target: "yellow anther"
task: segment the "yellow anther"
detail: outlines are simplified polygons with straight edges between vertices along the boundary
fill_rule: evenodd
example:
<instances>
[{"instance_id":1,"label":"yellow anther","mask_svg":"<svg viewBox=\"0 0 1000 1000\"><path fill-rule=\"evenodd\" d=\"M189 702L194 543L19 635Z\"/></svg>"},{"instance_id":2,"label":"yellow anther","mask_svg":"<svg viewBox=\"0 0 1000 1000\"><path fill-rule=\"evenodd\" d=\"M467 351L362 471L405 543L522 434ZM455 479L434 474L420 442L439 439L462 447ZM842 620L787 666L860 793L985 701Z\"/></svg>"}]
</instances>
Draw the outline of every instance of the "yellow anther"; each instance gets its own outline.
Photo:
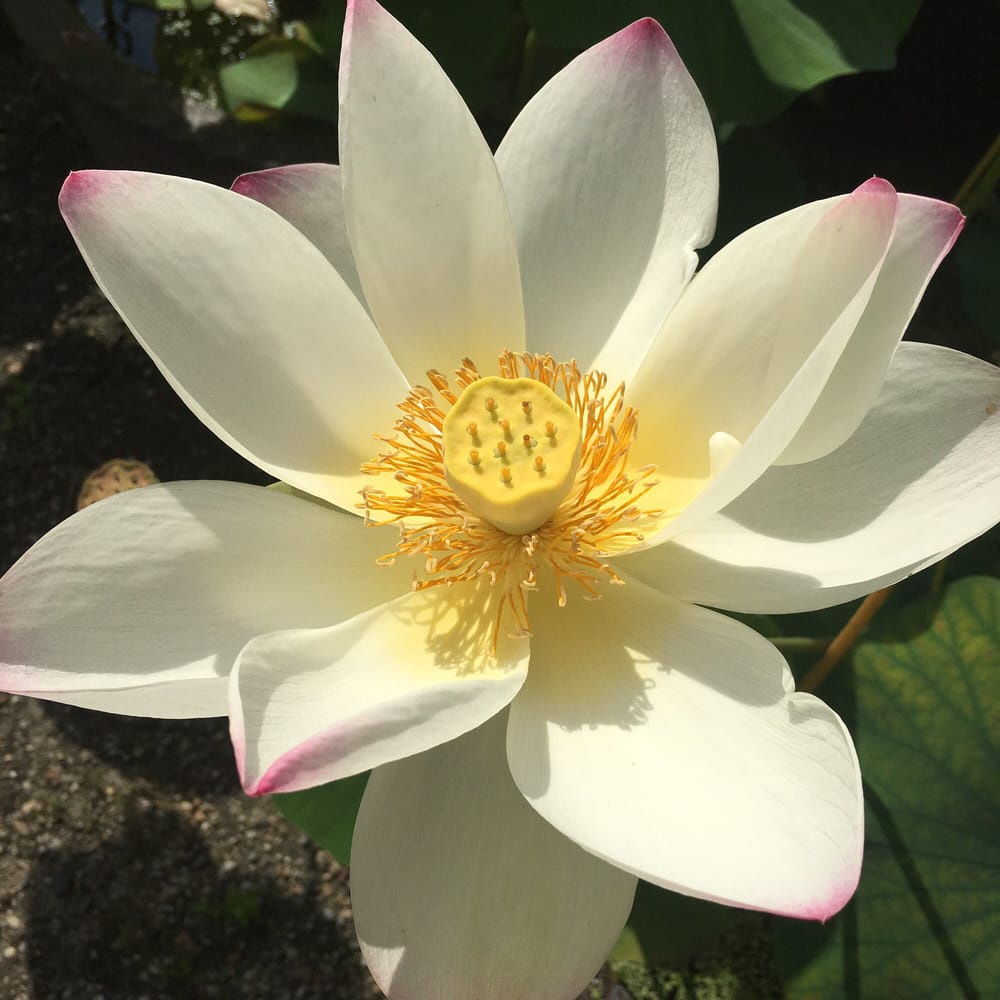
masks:
<instances>
[{"instance_id":1,"label":"yellow anther","mask_svg":"<svg viewBox=\"0 0 1000 1000\"><path fill-rule=\"evenodd\" d=\"M476 422L472 420L467 426L467 431L470 436L474 438L478 436L478 426Z\"/></svg>"},{"instance_id":2,"label":"yellow anther","mask_svg":"<svg viewBox=\"0 0 1000 1000\"><path fill-rule=\"evenodd\" d=\"M401 535L395 552L376 560L384 566L403 556L420 559L413 581L417 591L468 583L477 589L467 602L459 596L457 630L443 624L440 629L456 636L452 650L473 668L497 651L501 634L528 636L533 631L527 603L533 590L554 591L559 604L567 603L569 586L582 590L584 599L600 598L600 582L623 585L608 559L650 538L650 533L685 503L687 494L660 496L650 492L659 485L654 466L634 467L628 458L638 427L636 411L624 404L624 384L607 393L607 378L600 372L581 373L575 362L556 363L549 355L502 353L497 377L485 377L467 360L455 373L456 396L436 385L443 380L433 373L434 393L415 385L400 406L403 416L388 434L378 436L385 450L361 470L389 478L385 491L365 486L361 493L365 525L396 524ZM470 436L469 427L478 420L477 436ZM496 446L502 440L507 450L502 458ZM449 596L442 606L454 611ZM439 628L436 614L430 627Z\"/></svg>"},{"instance_id":3,"label":"yellow anther","mask_svg":"<svg viewBox=\"0 0 1000 1000\"><path fill-rule=\"evenodd\" d=\"M442 373L435 369L429 369L426 374L433 387L440 390L448 387L448 380Z\"/></svg>"},{"instance_id":4,"label":"yellow anther","mask_svg":"<svg viewBox=\"0 0 1000 1000\"><path fill-rule=\"evenodd\" d=\"M582 438L579 418L575 410L543 382L529 377L482 377L470 382L444 418L442 429L445 480L472 516L481 518L507 533L519 536L535 531L547 522L572 489L580 461ZM473 463L469 451L468 422L484 410L492 416L500 434L489 452L479 452L480 463ZM557 440L553 434L547 439L544 458L533 452L538 443L534 435L524 432L523 421L561 429ZM498 419L501 413L516 413L519 406L523 417ZM517 428L523 447L512 446Z\"/></svg>"}]
</instances>

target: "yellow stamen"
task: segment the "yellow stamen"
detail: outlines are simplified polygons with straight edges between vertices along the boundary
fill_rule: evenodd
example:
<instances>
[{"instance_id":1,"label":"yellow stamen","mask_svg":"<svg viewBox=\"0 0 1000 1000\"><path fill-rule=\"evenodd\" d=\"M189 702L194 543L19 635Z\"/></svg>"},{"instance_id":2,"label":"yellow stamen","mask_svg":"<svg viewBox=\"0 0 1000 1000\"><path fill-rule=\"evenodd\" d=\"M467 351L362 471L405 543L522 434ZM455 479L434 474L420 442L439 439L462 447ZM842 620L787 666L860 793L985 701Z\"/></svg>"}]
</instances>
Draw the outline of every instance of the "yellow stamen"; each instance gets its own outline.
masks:
<instances>
[{"instance_id":1,"label":"yellow stamen","mask_svg":"<svg viewBox=\"0 0 1000 1000\"><path fill-rule=\"evenodd\" d=\"M630 467L627 457L638 428L637 414L624 404L624 385L607 392L607 378L600 372L581 373L574 362L558 363L548 355L503 353L499 360L500 377L484 378L469 359L464 360L449 389L438 372L429 377L438 394L416 386L399 406L402 413L392 436L380 437L387 450L361 469L368 474L387 474L400 484L397 492L366 487L361 495L366 524L398 523L401 535L394 551L378 560L386 565L403 556L418 557L425 574L414 576L415 589L482 582L467 592L490 603L487 648L494 650L504 621L514 634L530 634L527 600L548 573L556 603L566 604L571 580L590 598L600 598L600 583L622 584L604 556L636 544L666 515L642 502L656 482L654 466ZM500 414L511 426L537 420L546 430L545 457L531 446L511 452L499 441L491 459L469 446L469 399L499 423ZM530 511L523 525L489 517L478 498L469 503L452 484L459 466L473 482L485 484L491 504L498 496L516 515ZM564 494L544 508L521 505L524 493L552 479L563 484ZM563 482L563 455L578 448L578 459L567 484ZM455 460L449 461L448 428L456 430ZM546 412L547 392L563 410Z\"/></svg>"}]
</instances>

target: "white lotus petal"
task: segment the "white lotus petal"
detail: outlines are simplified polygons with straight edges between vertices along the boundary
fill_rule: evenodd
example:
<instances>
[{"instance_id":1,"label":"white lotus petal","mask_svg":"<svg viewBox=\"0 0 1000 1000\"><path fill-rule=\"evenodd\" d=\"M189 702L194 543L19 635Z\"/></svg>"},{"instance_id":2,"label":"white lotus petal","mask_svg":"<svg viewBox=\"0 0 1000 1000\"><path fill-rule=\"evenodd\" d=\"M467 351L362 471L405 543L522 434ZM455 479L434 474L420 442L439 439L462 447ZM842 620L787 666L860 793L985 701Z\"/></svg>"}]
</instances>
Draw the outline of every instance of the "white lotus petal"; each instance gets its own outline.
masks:
<instances>
[{"instance_id":1,"label":"white lotus petal","mask_svg":"<svg viewBox=\"0 0 1000 1000\"><path fill-rule=\"evenodd\" d=\"M814 696L794 693L790 671L772 645L740 623L697 607L676 602L630 579L625 587L613 589L597 607L572 603L562 610L546 602L533 609L534 634L529 679L511 706L507 747L512 776L522 792L543 817L590 852L658 885L707 899L801 917L825 919L844 905L858 884L863 842L863 809L860 774L851 739L837 716Z\"/></svg>"},{"instance_id":2,"label":"white lotus petal","mask_svg":"<svg viewBox=\"0 0 1000 1000\"><path fill-rule=\"evenodd\" d=\"M893 354L931 277L961 231L965 219L955 205L902 193L899 198L896 223L888 253L880 271L872 295L851 339L808 417L780 458L781 463L809 462L828 454L845 442L861 423L879 392Z\"/></svg>"},{"instance_id":3,"label":"white lotus petal","mask_svg":"<svg viewBox=\"0 0 1000 1000\"><path fill-rule=\"evenodd\" d=\"M497 164L509 199L522 266L528 349L576 359L584 369L595 367L608 373L611 385L629 379L697 265L696 248L707 244L713 232L718 191L718 170L714 131L704 101L669 39L657 23L647 17L583 53L544 87L518 116L497 152Z\"/></svg>"},{"instance_id":4,"label":"white lotus petal","mask_svg":"<svg viewBox=\"0 0 1000 1000\"><path fill-rule=\"evenodd\" d=\"M357 819L352 850L351 884L354 918L364 958L380 987L392 998L432 997L436 1000L508 1000L527 996L537 1000L564 1000L584 990L614 944L630 910L637 880L586 853L547 824L528 806L511 781L504 754L505 711L475 731L426 753L377 769L369 780Z\"/></svg>"},{"instance_id":5,"label":"white lotus petal","mask_svg":"<svg viewBox=\"0 0 1000 1000\"><path fill-rule=\"evenodd\" d=\"M896 212L897 194L886 182L874 179L833 204L806 205L754 227L723 248L689 284L637 375L628 398L639 410L640 433L629 458L637 465L655 463L662 484L656 495L656 505L677 516L646 541L650 546L688 529L735 498L778 459L808 415L846 347L868 303L888 247ZM711 478L711 441L720 431L743 445L726 449L727 460L716 478Z\"/></svg>"},{"instance_id":6,"label":"white lotus petal","mask_svg":"<svg viewBox=\"0 0 1000 1000\"><path fill-rule=\"evenodd\" d=\"M266 205L288 221L322 252L362 304L364 300L346 229L343 207L341 172L339 166L322 163L308 163L277 167L243 174L232 184L232 190Z\"/></svg>"},{"instance_id":7,"label":"white lotus petal","mask_svg":"<svg viewBox=\"0 0 1000 1000\"><path fill-rule=\"evenodd\" d=\"M393 406L406 395L406 383L361 305L320 252L290 224L260 203L226 190L184 178L129 172L85 171L71 174L60 195L60 206L72 234L99 285L184 402L222 440L265 471L310 493L350 509L364 480L358 466L372 457L371 434L391 429L397 415Z\"/></svg>"},{"instance_id":8,"label":"white lotus petal","mask_svg":"<svg viewBox=\"0 0 1000 1000\"><path fill-rule=\"evenodd\" d=\"M231 729L242 783L250 795L295 790L342 778L424 750L471 730L509 704L523 682L527 671L528 640L502 639L495 657L479 657L483 627L493 620L482 613L488 588L467 584L459 593L445 588L408 594L327 629L278 632L255 639L243 650L231 677L230 698Z\"/></svg>"},{"instance_id":9,"label":"white lotus petal","mask_svg":"<svg viewBox=\"0 0 1000 1000\"><path fill-rule=\"evenodd\" d=\"M774 613L806 611L850 600L895 582L981 534L997 521L1000 472L995 444L1000 423L1000 369L946 348L904 342L896 352L883 389L868 417L847 443L826 457L806 465L772 468L734 503L668 544L619 559L622 569L684 599L743 612Z\"/></svg>"},{"instance_id":10,"label":"white lotus petal","mask_svg":"<svg viewBox=\"0 0 1000 1000\"><path fill-rule=\"evenodd\" d=\"M255 635L277 629L326 625L383 602L409 588L405 575L374 566L385 542L353 516L272 490L232 483L184 482L143 487L98 502L57 526L28 551L0 581L0 689L111 712L158 717L195 717L227 714L227 676L243 645Z\"/></svg>"},{"instance_id":11,"label":"white lotus petal","mask_svg":"<svg viewBox=\"0 0 1000 1000\"><path fill-rule=\"evenodd\" d=\"M372 315L405 375L414 383L422 383L429 367L451 370L467 355L485 369L505 349L523 349L523 316L517 258L507 206L490 150L465 104L436 61L393 17L372 0L356 0L348 6L341 61L339 130L346 219L357 268Z\"/></svg>"}]
</instances>

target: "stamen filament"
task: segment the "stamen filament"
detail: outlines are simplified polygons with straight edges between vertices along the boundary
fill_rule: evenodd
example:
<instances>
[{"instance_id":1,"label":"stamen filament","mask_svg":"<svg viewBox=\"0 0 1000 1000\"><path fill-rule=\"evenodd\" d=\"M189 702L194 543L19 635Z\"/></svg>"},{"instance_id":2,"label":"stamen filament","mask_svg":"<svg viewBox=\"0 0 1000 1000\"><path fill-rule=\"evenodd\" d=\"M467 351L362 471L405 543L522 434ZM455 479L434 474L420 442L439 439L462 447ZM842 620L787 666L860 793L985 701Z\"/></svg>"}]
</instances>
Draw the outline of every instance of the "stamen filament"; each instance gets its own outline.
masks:
<instances>
[{"instance_id":1,"label":"stamen filament","mask_svg":"<svg viewBox=\"0 0 1000 1000\"><path fill-rule=\"evenodd\" d=\"M361 468L369 475L389 474L403 489L397 493L365 486L360 505L367 525L399 524L400 536L395 550L377 559L379 565L392 565L399 556L420 556L424 573L413 577L415 591L482 580L489 584L486 601L492 605L485 647L495 650L505 620L512 635L531 635L527 595L537 590L541 570L550 571L559 607L568 603L570 581L582 590L584 599L601 599L600 584L622 585L623 581L606 561L607 554L637 544L667 513L646 506L644 500L657 483L654 466L628 467L628 453L638 431L638 414L625 403L624 384L607 393L607 378L602 372L581 373L574 362L558 363L551 356L507 352L499 357L498 371L503 379L535 379L571 406L579 421L581 445L579 465L570 490L546 522L524 535L506 533L470 511L445 481L442 430L446 415L458 398L445 376L433 369L427 376L437 395L423 387L415 387L398 408L402 413L391 436L376 436L387 450ZM464 359L453 380L460 393L482 377L473 362ZM512 439L509 419L496 420L497 400L490 395L481 406L508 441ZM539 479L546 471L545 456L536 454L518 475ZM507 463L497 471L502 484L512 484L515 474ZM479 444L479 424L472 420L463 427L474 444ZM493 455L505 460L508 443L502 439L493 444ZM476 447L466 451L468 463L478 467L483 457ZM539 444L531 434L523 434L521 440L528 453ZM552 420L542 426L550 443L559 431ZM526 398L518 408L530 419L533 407Z\"/></svg>"}]
</instances>

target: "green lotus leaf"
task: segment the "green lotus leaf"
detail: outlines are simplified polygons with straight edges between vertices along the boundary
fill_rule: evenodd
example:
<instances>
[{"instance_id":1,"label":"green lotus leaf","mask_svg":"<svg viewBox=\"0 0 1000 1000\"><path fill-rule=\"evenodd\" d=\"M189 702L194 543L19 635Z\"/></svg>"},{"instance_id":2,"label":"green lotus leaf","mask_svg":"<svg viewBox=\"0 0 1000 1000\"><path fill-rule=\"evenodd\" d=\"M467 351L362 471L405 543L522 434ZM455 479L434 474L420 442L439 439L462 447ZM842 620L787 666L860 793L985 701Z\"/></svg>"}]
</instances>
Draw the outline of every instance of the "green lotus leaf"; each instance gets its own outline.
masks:
<instances>
[{"instance_id":1,"label":"green lotus leaf","mask_svg":"<svg viewBox=\"0 0 1000 1000\"><path fill-rule=\"evenodd\" d=\"M872 69L891 69L895 63L895 48L919 8L920 0L733 0L621 0L613 4L600 0L577 0L570 15L561 0L524 0L523 6L530 23L545 44L556 48L583 49L641 16L651 16L659 20L672 39L718 120L747 124L764 121L781 111L795 96L832 77Z\"/></svg>"},{"instance_id":2,"label":"green lotus leaf","mask_svg":"<svg viewBox=\"0 0 1000 1000\"><path fill-rule=\"evenodd\" d=\"M361 774L302 791L276 794L270 797L284 817L304 832L342 864L349 864L354 824L368 778L368 771Z\"/></svg>"}]
</instances>

